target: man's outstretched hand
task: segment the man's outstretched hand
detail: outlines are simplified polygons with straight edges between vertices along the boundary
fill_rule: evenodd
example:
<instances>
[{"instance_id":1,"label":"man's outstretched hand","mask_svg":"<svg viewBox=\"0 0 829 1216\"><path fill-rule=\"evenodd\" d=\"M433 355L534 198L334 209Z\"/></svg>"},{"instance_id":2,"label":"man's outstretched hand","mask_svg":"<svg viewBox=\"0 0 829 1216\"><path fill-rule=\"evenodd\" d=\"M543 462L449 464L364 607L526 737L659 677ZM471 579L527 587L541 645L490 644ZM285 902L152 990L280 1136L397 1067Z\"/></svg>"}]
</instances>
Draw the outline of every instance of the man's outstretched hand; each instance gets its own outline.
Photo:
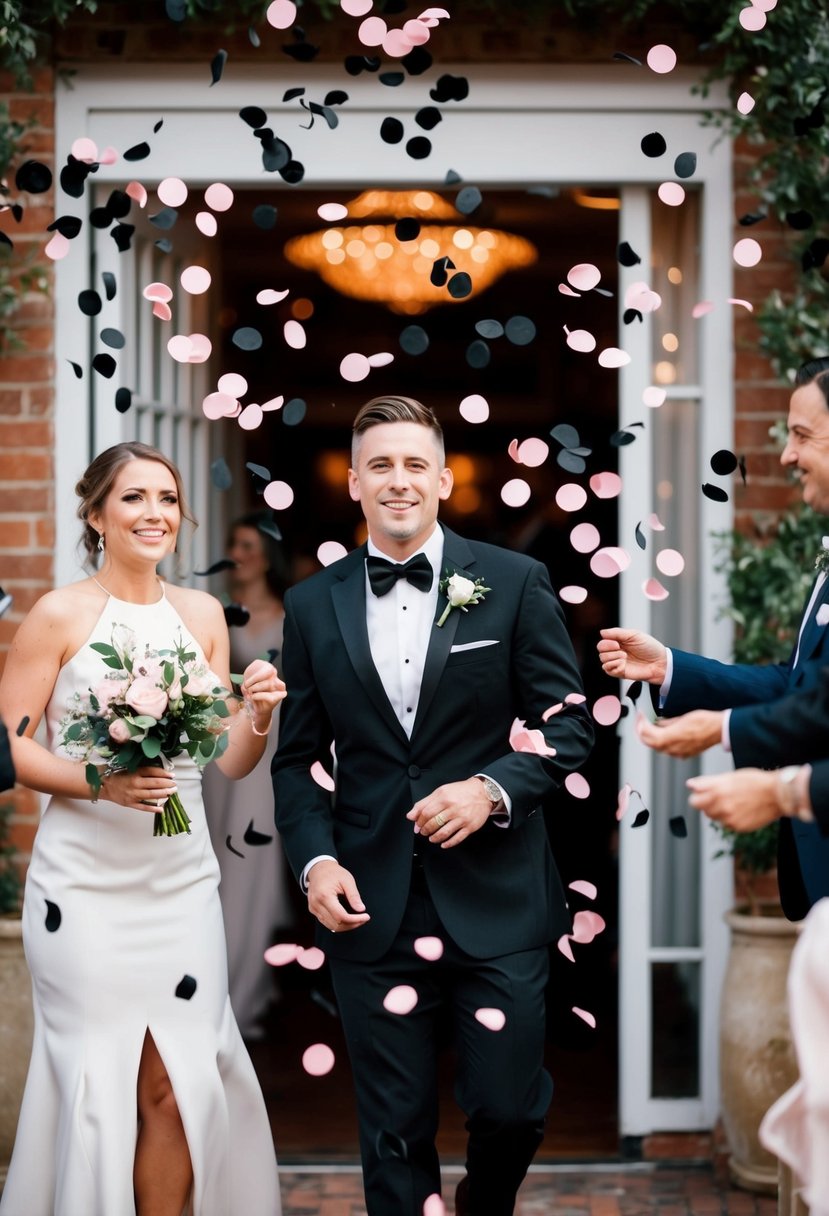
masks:
<instances>
[{"instance_id":1,"label":"man's outstretched hand","mask_svg":"<svg viewBox=\"0 0 829 1216\"><path fill-rule=\"evenodd\" d=\"M323 927L333 932L349 931L359 928L370 919L351 873L335 861L326 859L315 863L308 874L308 908Z\"/></svg>"},{"instance_id":2,"label":"man's outstretched hand","mask_svg":"<svg viewBox=\"0 0 829 1216\"><path fill-rule=\"evenodd\" d=\"M601 639L597 645L600 660L606 674L615 678L635 681L639 680L659 686L664 682L666 673L667 653L665 646L655 638L642 632L616 627L600 630Z\"/></svg>"}]
</instances>

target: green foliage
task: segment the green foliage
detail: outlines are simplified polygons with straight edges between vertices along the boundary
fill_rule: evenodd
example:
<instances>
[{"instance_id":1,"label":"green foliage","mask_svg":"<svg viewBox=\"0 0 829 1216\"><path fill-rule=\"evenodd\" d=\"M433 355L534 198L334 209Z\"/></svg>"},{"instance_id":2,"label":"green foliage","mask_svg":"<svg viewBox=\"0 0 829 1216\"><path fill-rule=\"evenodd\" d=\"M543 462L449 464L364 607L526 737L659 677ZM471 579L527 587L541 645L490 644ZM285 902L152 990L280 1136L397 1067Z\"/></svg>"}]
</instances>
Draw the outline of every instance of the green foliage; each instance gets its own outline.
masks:
<instances>
[{"instance_id":1,"label":"green foliage","mask_svg":"<svg viewBox=\"0 0 829 1216\"><path fill-rule=\"evenodd\" d=\"M48 34L50 25L55 22L62 25L74 14L81 11L93 13L97 10L98 0L0 0L0 70L10 71L17 85L23 89L31 85L30 68L42 51L44 35Z\"/></svg>"},{"instance_id":2,"label":"green foliage","mask_svg":"<svg viewBox=\"0 0 829 1216\"><path fill-rule=\"evenodd\" d=\"M1 804L0 809L0 915L19 914L22 891L22 885L19 872L15 860L16 851L9 841L9 826L14 807L10 804Z\"/></svg>"}]
</instances>

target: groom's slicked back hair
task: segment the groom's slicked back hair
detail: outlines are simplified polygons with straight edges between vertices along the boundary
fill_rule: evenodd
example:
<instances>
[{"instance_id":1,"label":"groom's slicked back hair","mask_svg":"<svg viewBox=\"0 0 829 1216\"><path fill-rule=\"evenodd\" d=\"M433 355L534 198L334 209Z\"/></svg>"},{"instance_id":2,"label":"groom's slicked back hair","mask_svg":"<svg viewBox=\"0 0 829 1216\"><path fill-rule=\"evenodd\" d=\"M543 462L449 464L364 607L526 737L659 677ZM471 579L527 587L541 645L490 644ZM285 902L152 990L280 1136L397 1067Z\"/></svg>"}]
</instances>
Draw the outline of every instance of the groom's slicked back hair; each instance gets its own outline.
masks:
<instances>
[{"instance_id":1,"label":"groom's slicked back hair","mask_svg":"<svg viewBox=\"0 0 829 1216\"><path fill-rule=\"evenodd\" d=\"M387 395L374 398L361 407L354 420L352 431L352 467L356 467L361 437L371 428L384 423L403 422L412 422L426 427L431 430L439 450L441 468L445 462L445 448L442 428L433 410L412 398L401 396Z\"/></svg>"},{"instance_id":2,"label":"groom's slicked back hair","mask_svg":"<svg viewBox=\"0 0 829 1216\"><path fill-rule=\"evenodd\" d=\"M828 409L829 407L829 356L823 356L808 361L799 368L795 377L795 387L801 387L814 383L820 390L824 397Z\"/></svg>"}]
</instances>

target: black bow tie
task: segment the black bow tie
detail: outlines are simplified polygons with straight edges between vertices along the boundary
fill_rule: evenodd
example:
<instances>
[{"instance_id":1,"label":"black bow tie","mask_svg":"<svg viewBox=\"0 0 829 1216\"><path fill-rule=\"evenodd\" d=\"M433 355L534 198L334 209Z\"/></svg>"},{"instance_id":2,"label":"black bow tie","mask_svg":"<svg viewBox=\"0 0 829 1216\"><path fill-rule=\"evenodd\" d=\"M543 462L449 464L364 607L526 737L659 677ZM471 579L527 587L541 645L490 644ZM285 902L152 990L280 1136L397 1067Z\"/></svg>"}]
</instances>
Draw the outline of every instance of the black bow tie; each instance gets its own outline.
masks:
<instances>
[{"instance_id":1,"label":"black bow tie","mask_svg":"<svg viewBox=\"0 0 829 1216\"><path fill-rule=\"evenodd\" d=\"M433 570L425 554L420 553L404 563L394 563L383 558L369 555L366 560L366 565L372 592L379 597L388 593L400 578L405 579L416 588L424 592L430 591L433 579Z\"/></svg>"}]
</instances>

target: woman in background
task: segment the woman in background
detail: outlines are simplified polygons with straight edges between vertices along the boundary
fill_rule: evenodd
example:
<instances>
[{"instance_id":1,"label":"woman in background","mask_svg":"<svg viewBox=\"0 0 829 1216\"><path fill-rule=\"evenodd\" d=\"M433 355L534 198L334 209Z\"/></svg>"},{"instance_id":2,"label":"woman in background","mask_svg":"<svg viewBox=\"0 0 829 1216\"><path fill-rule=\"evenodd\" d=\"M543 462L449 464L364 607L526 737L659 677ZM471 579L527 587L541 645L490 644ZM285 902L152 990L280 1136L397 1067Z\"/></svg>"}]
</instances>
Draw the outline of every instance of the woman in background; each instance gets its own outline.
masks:
<instances>
[{"instance_id":1,"label":"woman in background","mask_svg":"<svg viewBox=\"0 0 829 1216\"><path fill-rule=\"evenodd\" d=\"M204 776L204 798L209 829L221 871L220 895L226 930L231 1004L244 1038L250 1040L263 1037L263 1022L276 994L273 970L263 960L263 953L275 941L275 932L291 922L285 861L279 838L275 834L270 762L276 746L278 730L277 709L264 757L255 770L242 780L231 782L214 766L209 766ZM227 554L236 566L228 573L231 598L250 613L246 624L230 627L231 673L240 673L256 658L267 658L279 668L284 614L281 600L288 583L288 568L280 546L271 531L275 526L270 511L256 511L238 518L231 526Z\"/></svg>"}]
</instances>

